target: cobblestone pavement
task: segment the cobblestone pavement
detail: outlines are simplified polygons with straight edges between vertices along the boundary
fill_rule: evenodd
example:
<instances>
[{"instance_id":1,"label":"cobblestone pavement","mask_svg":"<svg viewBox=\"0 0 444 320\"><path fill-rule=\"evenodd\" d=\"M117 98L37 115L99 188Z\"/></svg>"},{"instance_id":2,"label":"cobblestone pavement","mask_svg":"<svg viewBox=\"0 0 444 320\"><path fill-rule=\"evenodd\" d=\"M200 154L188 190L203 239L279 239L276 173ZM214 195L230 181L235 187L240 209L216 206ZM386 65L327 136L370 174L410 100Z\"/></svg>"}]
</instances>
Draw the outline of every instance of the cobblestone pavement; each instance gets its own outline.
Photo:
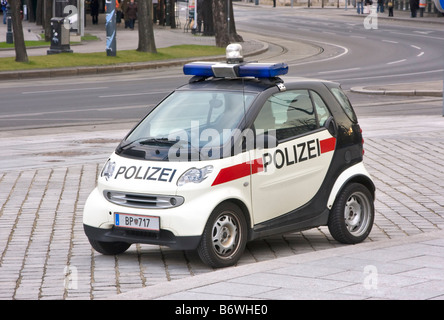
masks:
<instances>
[{"instance_id":1,"label":"cobblestone pavement","mask_svg":"<svg viewBox=\"0 0 444 320\"><path fill-rule=\"evenodd\" d=\"M4 147L0 162L2 168L9 168L0 172L0 299L98 299L155 284L213 271L201 263L196 253L192 252L175 251L165 247L146 245L134 245L124 254L117 256L103 256L92 250L83 232L82 221L82 209L88 195L93 188L103 162L126 130L105 131L97 127L93 133L86 129L60 134L50 134L54 129L30 137L17 135L13 138L7 134L0 135L0 142ZM402 119L387 117L374 118L366 117L359 119L365 135L365 162L377 185L376 216L375 226L368 241L391 239L444 229L444 193L443 164L444 122L441 116L406 117ZM245 264L341 246L331 238L326 227L250 242L240 264ZM19 165L13 160L20 158Z\"/></svg>"}]
</instances>

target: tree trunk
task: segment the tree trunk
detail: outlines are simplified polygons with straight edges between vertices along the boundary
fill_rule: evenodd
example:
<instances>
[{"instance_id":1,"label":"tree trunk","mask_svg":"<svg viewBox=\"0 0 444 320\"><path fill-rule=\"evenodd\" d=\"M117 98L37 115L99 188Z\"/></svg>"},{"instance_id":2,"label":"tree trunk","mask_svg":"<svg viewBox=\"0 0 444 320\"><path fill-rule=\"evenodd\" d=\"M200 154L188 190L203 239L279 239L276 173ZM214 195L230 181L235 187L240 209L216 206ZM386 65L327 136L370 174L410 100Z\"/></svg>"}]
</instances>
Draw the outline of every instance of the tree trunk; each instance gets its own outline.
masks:
<instances>
[{"instance_id":1,"label":"tree trunk","mask_svg":"<svg viewBox=\"0 0 444 320\"><path fill-rule=\"evenodd\" d=\"M153 21L151 16L152 4L152 0L139 0L138 3L138 46L137 51L144 52L157 53L154 36Z\"/></svg>"},{"instance_id":2,"label":"tree trunk","mask_svg":"<svg viewBox=\"0 0 444 320\"><path fill-rule=\"evenodd\" d=\"M37 0L36 5L36 25L43 25L43 5L44 1L42 0Z\"/></svg>"},{"instance_id":3,"label":"tree trunk","mask_svg":"<svg viewBox=\"0 0 444 320\"><path fill-rule=\"evenodd\" d=\"M28 58L25 44L24 39L23 29L22 22L20 14L21 4L20 0L9 0L12 21L13 33L13 37L15 49L16 57L15 61L20 62L28 62Z\"/></svg>"},{"instance_id":4,"label":"tree trunk","mask_svg":"<svg viewBox=\"0 0 444 320\"><path fill-rule=\"evenodd\" d=\"M170 7L169 5L170 10L169 14L170 18L170 25L171 29L175 29L176 27L176 16L175 14L176 0L170 0Z\"/></svg>"},{"instance_id":5,"label":"tree trunk","mask_svg":"<svg viewBox=\"0 0 444 320\"><path fill-rule=\"evenodd\" d=\"M53 15L53 0L44 0L45 2L44 18L43 24L45 31L45 41L51 41L51 25L50 21Z\"/></svg>"},{"instance_id":6,"label":"tree trunk","mask_svg":"<svg viewBox=\"0 0 444 320\"><path fill-rule=\"evenodd\" d=\"M27 8L27 13L28 21L31 22L36 22L34 11L33 1L31 0L26 0Z\"/></svg>"},{"instance_id":7,"label":"tree trunk","mask_svg":"<svg viewBox=\"0 0 444 320\"><path fill-rule=\"evenodd\" d=\"M235 26L232 1L229 1L229 7L228 9L228 0L213 0L213 15L214 27L216 39L216 46L221 47L226 47L228 44L236 42L242 42L243 40L241 36L237 34ZM230 19L229 27L228 29L228 24L227 13L229 8L229 15Z\"/></svg>"},{"instance_id":8,"label":"tree trunk","mask_svg":"<svg viewBox=\"0 0 444 320\"><path fill-rule=\"evenodd\" d=\"M201 7L202 17L204 27L203 34L205 36L214 36L214 24L213 17L212 4L212 0L203 0L202 3Z\"/></svg>"}]
</instances>

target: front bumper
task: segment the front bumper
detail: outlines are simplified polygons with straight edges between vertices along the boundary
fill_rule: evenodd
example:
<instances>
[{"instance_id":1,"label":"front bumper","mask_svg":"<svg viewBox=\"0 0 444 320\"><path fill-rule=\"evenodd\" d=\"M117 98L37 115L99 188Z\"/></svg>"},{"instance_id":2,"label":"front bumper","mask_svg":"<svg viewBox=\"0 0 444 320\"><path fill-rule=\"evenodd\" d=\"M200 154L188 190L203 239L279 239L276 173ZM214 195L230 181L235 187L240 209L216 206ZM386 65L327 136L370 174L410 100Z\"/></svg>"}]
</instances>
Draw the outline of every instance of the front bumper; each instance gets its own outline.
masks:
<instances>
[{"instance_id":1,"label":"front bumper","mask_svg":"<svg viewBox=\"0 0 444 320\"><path fill-rule=\"evenodd\" d=\"M195 250L198 246L202 236L176 236L171 232L167 230L160 230L160 232L137 231L133 230L113 227L110 229L97 228L84 224L84 231L87 237L94 240L104 242L114 242L137 243L142 243L156 245L163 245L178 250Z\"/></svg>"}]
</instances>

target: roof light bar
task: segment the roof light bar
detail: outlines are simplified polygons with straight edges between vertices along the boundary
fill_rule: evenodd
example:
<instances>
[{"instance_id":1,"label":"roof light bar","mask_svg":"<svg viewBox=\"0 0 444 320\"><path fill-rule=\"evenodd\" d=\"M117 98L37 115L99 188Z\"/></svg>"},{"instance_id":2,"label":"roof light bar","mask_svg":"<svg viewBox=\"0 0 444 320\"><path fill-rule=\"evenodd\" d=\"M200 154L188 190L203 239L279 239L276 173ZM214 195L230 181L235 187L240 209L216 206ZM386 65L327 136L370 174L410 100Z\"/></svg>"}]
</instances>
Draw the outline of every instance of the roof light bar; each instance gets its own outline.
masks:
<instances>
[{"instance_id":1,"label":"roof light bar","mask_svg":"<svg viewBox=\"0 0 444 320\"><path fill-rule=\"evenodd\" d=\"M232 44L227 47L227 63L213 62L193 62L184 65L183 69L184 75L189 75L205 77L218 77L225 78L246 77L267 78L271 78L287 74L288 72L288 65L284 63L243 63L242 48L239 44Z\"/></svg>"},{"instance_id":2,"label":"roof light bar","mask_svg":"<svg viewBox=\"0 0 444 320\"><path fill-rule=\"evenodd\" d=\"M288 73L288 65L284 63L256 63L232 64L209 62L193 62L184 65L183 70L185 75L201 76L208 77L246 77L269 78L280 76Z\"/></svg>"}]
</instances>

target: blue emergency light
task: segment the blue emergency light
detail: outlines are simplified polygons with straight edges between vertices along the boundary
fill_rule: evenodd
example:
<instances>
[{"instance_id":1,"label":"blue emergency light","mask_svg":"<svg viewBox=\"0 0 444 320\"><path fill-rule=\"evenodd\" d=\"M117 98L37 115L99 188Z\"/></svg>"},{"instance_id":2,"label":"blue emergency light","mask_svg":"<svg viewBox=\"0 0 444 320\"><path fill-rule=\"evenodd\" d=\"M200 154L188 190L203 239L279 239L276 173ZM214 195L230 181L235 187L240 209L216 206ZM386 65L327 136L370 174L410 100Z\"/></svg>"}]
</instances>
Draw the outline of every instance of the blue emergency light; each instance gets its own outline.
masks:
<instances>
[{"instance_id":1,"label":"blue emergency light","mask_svg":"<svg viewBox=\"0 0 444 320\"><path fill-rule=\"evenodd\" d=\"M433 0L436 7L438 11L443 12L444 12L444 0Z\"/></svg>"},{"instance_id":2,"label":"blue emergency light","mask_svg":"<svg viewBox=\"0 0 444 320\"><path fill-rule=\"evenodd\" d=\"M193 62L184 65L183 70L185 75L201 76L206 77L245 77L268 78L276 77L282 75L288 74L288 65L284 63L251 63L231 64L211 62Z\"/></svg>"},{"instance_id":3,"label":"blue emergency light","mask_svg":"<svg viewBox=\"0 0 444 320\"><path fill-rule=\"evenodd\" d=\"M240 44L230 44L227 48L226 54L227 58L227 63L211 62L193 62L184 65L183 69L184 75L189 75L205 77L220 77L225 78L246 77L267 78L271 78L287 74L288 72L288 65L284 63L244 63L243 61L242 48Z\"/></svg>"}]
</instances>

